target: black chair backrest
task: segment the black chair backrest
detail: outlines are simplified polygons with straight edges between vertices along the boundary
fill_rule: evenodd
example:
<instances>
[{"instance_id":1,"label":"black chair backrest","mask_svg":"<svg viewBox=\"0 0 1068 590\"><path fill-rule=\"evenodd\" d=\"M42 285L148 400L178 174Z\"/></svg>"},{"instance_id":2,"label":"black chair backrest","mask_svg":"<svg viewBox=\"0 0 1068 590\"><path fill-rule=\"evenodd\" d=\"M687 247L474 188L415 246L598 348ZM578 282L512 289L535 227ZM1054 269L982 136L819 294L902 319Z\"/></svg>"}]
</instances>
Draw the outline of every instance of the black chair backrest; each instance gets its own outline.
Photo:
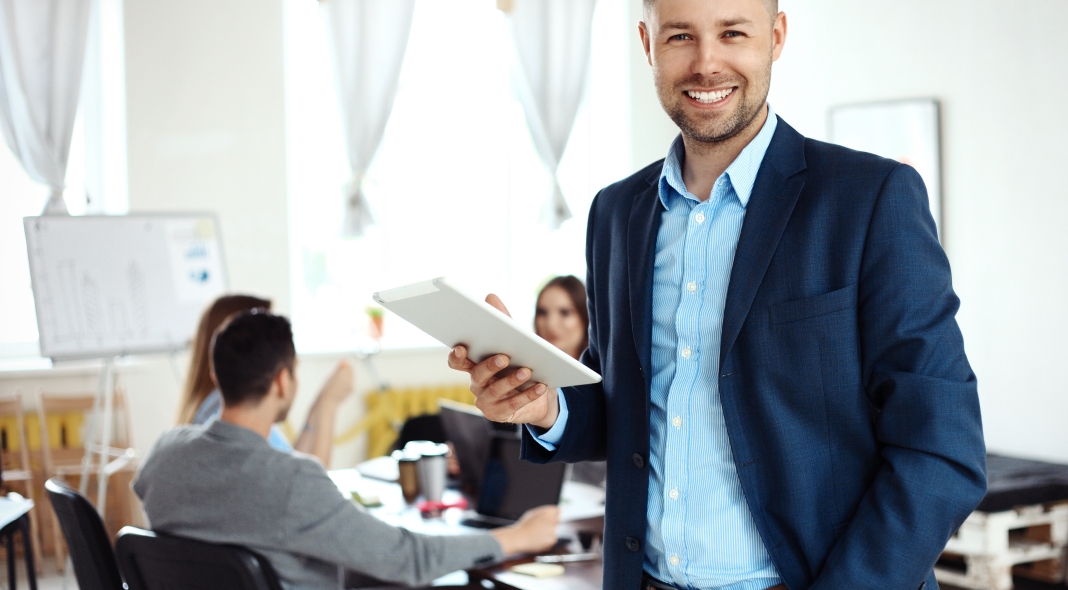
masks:
<instances>
[{"instance_id":1,"label":"black chair backrest","mask_svg":"<svg viewBox=\"0 0 1068 590\"><path fill-rule=\"evenodd\" d=\"M267 560L249 549L237 546L212 544L153 532L128 526L120 531L116 541L116 549L119 564L130 590L213 590L223 588L230 590L282 590L277 575Z\"/></svg>"},{"instance_id":2,"label":"black chair backrest","mask_svg":"<svg viewBox=\"0 0 1068 590\"><path fill-rule=\"evenodd\" d=\"M45 485L68 547L78 584L79 590L122 590L124 586L116 562L111 543L99 514L89 501L70 487L60 479L54 478L46 481Z\"/></svg>"}]
</instances>

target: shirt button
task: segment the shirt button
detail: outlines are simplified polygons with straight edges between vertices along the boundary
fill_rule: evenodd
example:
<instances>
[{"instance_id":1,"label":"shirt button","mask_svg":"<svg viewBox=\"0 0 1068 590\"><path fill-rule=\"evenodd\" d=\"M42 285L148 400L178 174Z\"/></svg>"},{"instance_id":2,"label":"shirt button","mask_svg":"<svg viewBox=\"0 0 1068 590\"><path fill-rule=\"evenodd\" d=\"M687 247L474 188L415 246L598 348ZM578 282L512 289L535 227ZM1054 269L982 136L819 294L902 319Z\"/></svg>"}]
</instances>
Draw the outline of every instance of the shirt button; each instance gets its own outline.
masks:
<instances>
[{"instance_id":1,"label":"shirt button","mask_svg":"<svg viewBox=\"0 0 1068 590\"><path fill-rule=\"evenodd\" d=\"M688 291L692 293L696 291L696 283L694 282L689 282L687 286Z\"/></svg>"},{"instance_id":2,"label":"shirt button","mask_svg":"<svg viewBox=\"0 0 1068 590\"><path fill-rule=\"evenodd\" d=\"M672 425L677 428L681 427L681 426L683 422L681 418L682 417L677 416L672 419Z\"/></svg>"},{"instance_id":3,"label":"shirt button","mask_svg":"<svg viewBox=\"0 0 1068 590\"><path fill-rule=\"evenodd\" d=\"M680 562L680 558L676 555L672 555L669 559L669 562L674 566L678 566Z\"/></svg>"},{"instance_id":4,"label":"shirt button","mask_svg":"<svg viewBox=\"0 0 1068 590\"><path fill-rule=\"evenodd\" d=\"M703 213L697 213L695 217L695 221L699 224L704 223L702 222L706 219Z\"/></svg>"},{"instance_id":5,"label":"shirt button","mask_svg":"<svg viewBox=\"0 0 1068 590\"><path fill-rule=\"evenodd\" d=\"M689 359L691 356L692 351L688 346L681 351L682 358Z\"/></svg>"},{"instance_id":6,"label":"shirt button","mask_svg":"<svg viewBox=\"0 0 1068 590\"><path fill-rule=\"evenodd\" d=\"M679 493L677 489L673 488L674 489L671 489L669 493L669 497L674 500L678 498L679 497Z\"/></svg>"}]
</instances>

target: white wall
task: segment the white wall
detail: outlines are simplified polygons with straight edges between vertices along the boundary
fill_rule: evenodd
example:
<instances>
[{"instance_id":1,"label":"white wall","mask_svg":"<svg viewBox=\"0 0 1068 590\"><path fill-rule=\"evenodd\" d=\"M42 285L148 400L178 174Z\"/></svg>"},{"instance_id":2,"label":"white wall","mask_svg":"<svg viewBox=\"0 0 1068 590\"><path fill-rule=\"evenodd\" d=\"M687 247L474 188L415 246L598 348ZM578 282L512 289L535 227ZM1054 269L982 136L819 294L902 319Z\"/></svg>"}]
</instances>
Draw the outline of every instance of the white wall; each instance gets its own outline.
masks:
<instances>
[{"instance_id":1,"label":"white wall","mask_svg":"<svg viewBox=\"0 0 1068 590\"><path fill-rule=\"evenodd\" d=\"M125 3L125 30L129 190L130 211L216 211L219 215L231 288L271 297L279 311L289 310L289 270L282 36L282 5L280 0L145 0Z\"/></svg>"},{"instance_id":2,"label":"white wall","mask_svg":"<svg viewBox=\"0 0 1068 590\"><path fill-rule=\"evenodd\" d=\"M1068 18L1068 4L1047 0L1022 0L1008 4L991 0L871 0L781 0L779 8L788 14L789 30L785 52L774 68L770 100L778 113L801 133L818 139L826 138L828 108L838 104L913 97L936 97L942 105L944 243L952 264L955 287L963 303L958 318L965 337L967 351L978 378L989 450L1068 463L1068 390L1058 368L1068 350L1064 336L1068 331L1068 233L1063 226L1068 214L1068 191L1062 178L1064 139L1068 134L1068 76L1064 74L1063 56L1068 55L1068 39L1059 26ZM636 111L633 119L646 122L634 129L635 160L648 161L664 156L674 128L659 111L646 118ZM641 85L652 83L646 63L636 61L632 73L636 108L654 109ZM641 0L631 0L635 16ZM656 148L639 146L660 141Z\"/></svg>"}]
</instances>

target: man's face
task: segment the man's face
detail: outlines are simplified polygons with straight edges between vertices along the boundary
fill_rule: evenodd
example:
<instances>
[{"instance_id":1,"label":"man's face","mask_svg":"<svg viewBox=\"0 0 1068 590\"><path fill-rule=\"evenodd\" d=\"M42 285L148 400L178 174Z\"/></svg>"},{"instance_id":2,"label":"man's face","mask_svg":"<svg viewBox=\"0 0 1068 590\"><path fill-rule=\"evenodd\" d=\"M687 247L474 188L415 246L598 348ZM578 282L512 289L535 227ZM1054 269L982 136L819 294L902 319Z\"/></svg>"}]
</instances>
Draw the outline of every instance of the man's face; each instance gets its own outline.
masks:
<instances>
[{"instance_id":1,"label":"man's face","mask_svg":"<svg viewBox=\"0 0 1068 590\"><path fill-rule=\"evenodd\" d=\"M786 21L785 14L771 15L764 0L657 0L645 12L646 21L640 24L640 34L654 77L659 100L666 112L688 138L706 143L718 143L735 137L754 121L765 104L770 85L772 62L778 59L785 41Z\"/></svg>"}]
</instances>

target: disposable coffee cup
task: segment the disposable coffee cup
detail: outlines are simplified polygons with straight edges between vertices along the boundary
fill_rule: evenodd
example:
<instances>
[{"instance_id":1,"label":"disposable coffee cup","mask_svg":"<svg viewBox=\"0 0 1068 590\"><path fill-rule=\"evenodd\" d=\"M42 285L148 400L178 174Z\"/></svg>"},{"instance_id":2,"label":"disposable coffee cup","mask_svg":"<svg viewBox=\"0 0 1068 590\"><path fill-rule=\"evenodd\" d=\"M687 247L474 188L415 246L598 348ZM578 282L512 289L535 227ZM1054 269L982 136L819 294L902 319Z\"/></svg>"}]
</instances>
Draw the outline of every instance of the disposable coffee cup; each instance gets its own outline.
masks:
<instances>
[{"instance_id":1,"label":"disposable coffee cup","mask_svg":"<svg viewBox=\"0 0 1068 590\"><path fill-rule=\"evenodd\" d=\"M417 463L417 467L419 482L419 488L425 500L432 502L438 502L442 500L447 480L447 457L448 449L447 445L435 443L428 441L411 441L405 447L406 453L410 449L418 452L420 456Z\"/></svg>"},{"instance_id":2,"label":"disposable coffee cup","mask_svg":"<svg viewBox=\"0 0 1068 590\"><path fill-rule=\"evenodd\" d=\"M418 453L400 450L394 452L392 456L398 460L399 483L405 503L414 503L420 491L419 487L418 462L421 457Z\"/></svg>"}]
</instances>

